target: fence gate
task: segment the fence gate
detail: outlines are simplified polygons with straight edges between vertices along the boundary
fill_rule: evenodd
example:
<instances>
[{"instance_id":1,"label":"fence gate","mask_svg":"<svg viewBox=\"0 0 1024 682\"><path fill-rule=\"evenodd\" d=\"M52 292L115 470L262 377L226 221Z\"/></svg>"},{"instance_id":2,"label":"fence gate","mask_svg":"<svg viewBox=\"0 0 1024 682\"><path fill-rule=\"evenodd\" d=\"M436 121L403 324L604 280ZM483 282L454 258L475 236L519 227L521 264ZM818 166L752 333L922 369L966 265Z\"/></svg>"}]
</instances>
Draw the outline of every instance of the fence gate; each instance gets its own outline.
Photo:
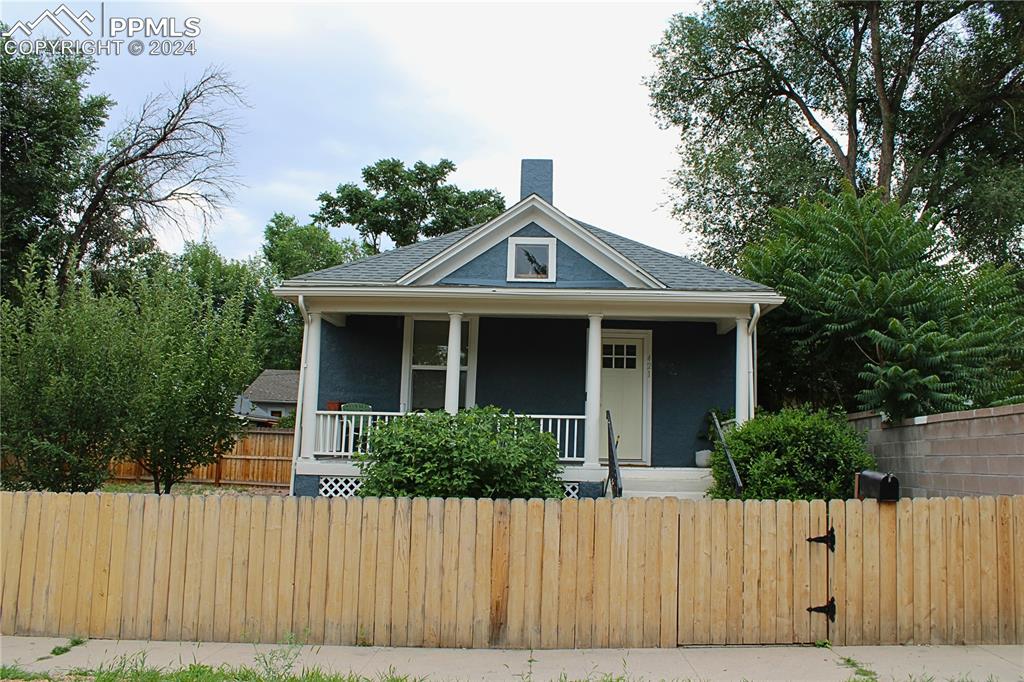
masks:
<instances>
[{"instance_id":1,"label":"fence gate","mask_svg":"<svg viewBox=\"0 0 1024 682\"><path fill-rule=\"evenodd\" d=\"M678 645L705 644L812 643L829 637L829 617L826 607L832 594L829 585L829 544L821 540L828 536L827 509L824 501L765 500L682 501L679 506L679 542Z\"/></svg>"}]
</instances>

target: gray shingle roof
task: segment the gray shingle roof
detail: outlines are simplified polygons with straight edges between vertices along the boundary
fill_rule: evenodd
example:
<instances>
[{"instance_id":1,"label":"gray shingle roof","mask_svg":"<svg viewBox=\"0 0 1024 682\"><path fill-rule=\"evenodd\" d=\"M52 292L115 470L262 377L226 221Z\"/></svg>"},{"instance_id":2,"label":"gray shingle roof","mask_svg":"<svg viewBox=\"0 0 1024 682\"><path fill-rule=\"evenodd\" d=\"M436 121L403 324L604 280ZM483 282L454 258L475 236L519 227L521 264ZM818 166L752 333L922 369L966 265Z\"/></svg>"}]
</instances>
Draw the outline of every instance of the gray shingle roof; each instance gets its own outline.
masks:
<instances>
[{"instance_id":1,"label":"gray shingle roof","mask_svg":"<svg viewBox=\"0 0 1024 682\"><path fill-rule=\"evenodd\" d=\"M647 272L670 289L692 291L772 291L769 287L706 266L687 258L671 254L577 220L577 224ZM478 225L369 257L350 263L303 275L296 279L305 282L345 285L393 285L407 273L479 229Z\"/></svg>"},{"instance_id":2,"label":"gray shingle roof","mask_svg":"<svg viewBox=\"0 0 1024 682\"><path fill-rule=\"evenodd\" d=\"M296 403L298 394L299 370L287 370L265 369L241 395L251 401L259 402Z\"/></svg>"},{"instance_id":3,"label":"gray shingle roof","mask_svg":"<svg viewBox=\"0 0 1024 682\"><path fill-rule=\"evenodd\" d=\"M388 251L349 263L302 275L297 279L331 283L347 283L363 285L381 285L394 284L404 275L479 228L478 225Z\"/></svg>"},{"instance_id":4,"label":"gray shingle roof","mask_svg":"<svg viewBox=\"0 0 1024 682\"><path fill-rule=\"evenodd\" d=\"M770 287L709 267L687 258L669 253L588 224L575 219L576 223L629 259L671 289L709 291L771 291Z\"/></svg>"}]
</instances>

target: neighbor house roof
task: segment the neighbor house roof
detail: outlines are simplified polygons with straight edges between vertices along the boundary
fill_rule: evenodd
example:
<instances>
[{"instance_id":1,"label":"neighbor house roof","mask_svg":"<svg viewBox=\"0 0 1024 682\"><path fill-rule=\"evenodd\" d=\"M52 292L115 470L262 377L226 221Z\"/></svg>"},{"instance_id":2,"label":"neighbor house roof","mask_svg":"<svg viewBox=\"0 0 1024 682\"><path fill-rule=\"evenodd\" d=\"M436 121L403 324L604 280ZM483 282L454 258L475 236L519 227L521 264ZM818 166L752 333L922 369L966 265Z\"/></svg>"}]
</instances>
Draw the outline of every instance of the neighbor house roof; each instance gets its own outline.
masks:
<instances>
[{"instance_id":1,"label":"neighbor house roof","mask_svg":"<svg viewBox=\"0 0 1024 682\"><path fill-rule=\"evenodd\" d=\"M298 370L265 369L241 395L254 402L296 403L298 394L299 374Z\"/></svg>"},{"instance_id":2,"label":"neighbor house roof","mask_svg":"<svg viewBox=\"0 0 1024 682\"><path fill-rule=\"evenodd\" d=\"M669 290L710 291L771 292L771 288L704 265L687 258L671 254L600 228L575 220L579 227L585 230L662 283ZM479 230L484 225L477 225L349 263L302 275L292 281L342 286L395 285L405 275ZM469 285L450 285L454 287L464 287Z\"/></svg>"}]
</instances>

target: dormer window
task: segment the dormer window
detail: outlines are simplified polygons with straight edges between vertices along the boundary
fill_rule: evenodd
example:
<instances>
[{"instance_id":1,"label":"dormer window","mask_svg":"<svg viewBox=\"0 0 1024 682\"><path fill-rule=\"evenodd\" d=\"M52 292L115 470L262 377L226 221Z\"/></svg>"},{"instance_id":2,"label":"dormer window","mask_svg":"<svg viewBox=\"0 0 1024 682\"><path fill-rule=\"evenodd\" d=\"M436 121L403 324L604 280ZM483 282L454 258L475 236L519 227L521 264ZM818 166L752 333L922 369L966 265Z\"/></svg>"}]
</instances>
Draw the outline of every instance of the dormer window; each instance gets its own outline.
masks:
<instances>
[{"instance_id":1,"label":"dormer window","mask_svg":"<svg viewBox=\"0 0 1024 682\"><path fill-rule=\"evenodd\" d=\"M508 258L507 281L554 282L556 277L556 239L552 238L530 237L513 237L508 240Z\"/></svg>"}]
</instances>

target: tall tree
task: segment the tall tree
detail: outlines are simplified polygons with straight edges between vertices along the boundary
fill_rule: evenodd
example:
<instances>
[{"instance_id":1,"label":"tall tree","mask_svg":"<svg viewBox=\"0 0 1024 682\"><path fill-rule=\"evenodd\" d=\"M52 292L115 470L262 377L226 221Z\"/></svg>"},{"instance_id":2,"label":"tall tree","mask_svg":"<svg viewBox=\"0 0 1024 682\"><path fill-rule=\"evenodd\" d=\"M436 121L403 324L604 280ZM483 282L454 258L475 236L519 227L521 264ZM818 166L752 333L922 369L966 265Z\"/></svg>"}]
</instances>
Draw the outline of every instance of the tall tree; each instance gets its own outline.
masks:
<instances>
[{"instance_id":1,"label":"tall tree","mask_svg":"<svg viewBox=\"0 0 1024 682\"><path fill-rule=\"evenodd\" d=\"M53 228L63 222L81 184L113 102L107 96L86 94L88 78L94 71L93 62L88 57L66 54L13 55L0 48L0 235L3 245L0 255L0 286L7 297L13 293L10 286L22 270L20 260L31 244L39 244L38 255L45 256L55 253L59 247ZM0 47L6 46L7 38L0 38Z\"/></svg>"},{"instance_id":2,"label":"tall tree","mask_svg":"<svg viewBox=\"0 0 1024 682\"><path fill-rule=\"evenodd\" d=\"M456 169L455 164L445 158L433 166L420 160L408 168L401 160L391 158L381 160L362 169L363 188L351 182L339 185L334 193L324 192L319 197L320 209L313 219L320 225L338 227L344 225L354 225L373 253L379 252L385 236L392 240L397 247L415 243L420 237L434 237L487 221L501 213L505 209L504 198L494 189L464 191L445 181Z\"/></svg>"},{"instance_id":3,"label":"tall tree","mask_svg":"<svg viewBox=\"0 0 1024 682\"><path fill-rule=\"evenodd\" d=\"M1024 129L1018 118L1024 99L1024 5L1007 2L819 2L815 0L722 0L707 3L696 16L676 15L654 51L657 72L648 80L654 109L662 124L680 129L682 165L676 176L676 214L699 235L708 261L730 267L745 245L772 227L768 209L820 190L835 191L843 180L860 193L878 186L884 198L934 211L961 251L976 260L1024 261Z\"/></svg>"},{"instance_id":4,"label":"tall tree","mask_svg":"<svg viewBox=\"0 0 1024 682\"><path fill-rule=\"evenodd\" d=\"M1024 280L1015 265L969 267L935 236L932 216L916 217L909 208L886 200L879 189L858 198L852 191L801 201L797 208L774 211L777 226L773 237L746 249L740 261L743 274L774 287L788 298L786 304L763 320L759 345L760 402L770 409L805 401L820 406L881 410L894 419L1022 399L1024 393Z\"/></svg>"}]
</instances>

